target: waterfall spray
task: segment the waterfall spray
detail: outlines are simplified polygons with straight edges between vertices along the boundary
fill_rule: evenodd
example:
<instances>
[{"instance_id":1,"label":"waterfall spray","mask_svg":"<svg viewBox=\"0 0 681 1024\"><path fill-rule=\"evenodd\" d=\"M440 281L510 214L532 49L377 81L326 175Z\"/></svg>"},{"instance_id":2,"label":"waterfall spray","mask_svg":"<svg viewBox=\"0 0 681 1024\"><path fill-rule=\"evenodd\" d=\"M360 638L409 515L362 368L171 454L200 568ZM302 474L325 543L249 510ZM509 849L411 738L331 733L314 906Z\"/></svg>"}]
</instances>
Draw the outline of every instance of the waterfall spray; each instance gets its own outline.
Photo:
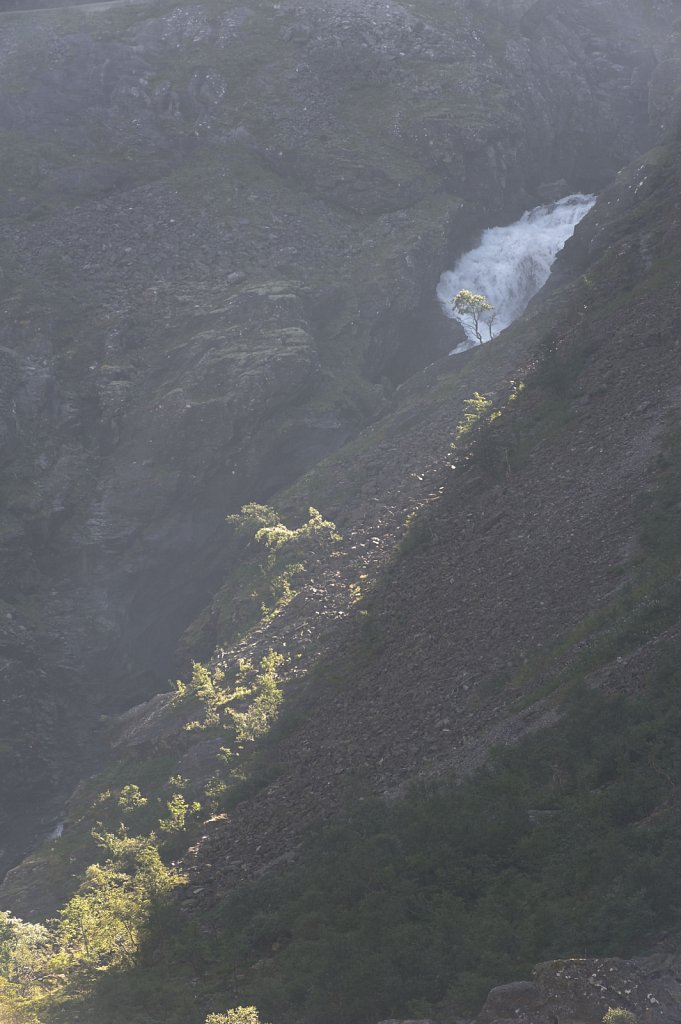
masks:
<instances>
[{"instance_id":1,"label":"waterfall spray","mask_svg":"<svg viewBox=\"0 0 681 1024\"><path fill-rule=\"evenodd\" d=\"M466 350L478 343L472 327L452 306L452 299L463 289L484 295L496 311L493 335L498 334L522 314L530 300L547 281L554 260L567 239L572 235L575 227L595 204L595 196L576 194L549 205L538 207L527 212L513 225L486 229L478 246L461 257L453 270L442 273L436 292L446 316L461 321L468 338L455 349L452 354Z\"/></svg>"}]
</instances>

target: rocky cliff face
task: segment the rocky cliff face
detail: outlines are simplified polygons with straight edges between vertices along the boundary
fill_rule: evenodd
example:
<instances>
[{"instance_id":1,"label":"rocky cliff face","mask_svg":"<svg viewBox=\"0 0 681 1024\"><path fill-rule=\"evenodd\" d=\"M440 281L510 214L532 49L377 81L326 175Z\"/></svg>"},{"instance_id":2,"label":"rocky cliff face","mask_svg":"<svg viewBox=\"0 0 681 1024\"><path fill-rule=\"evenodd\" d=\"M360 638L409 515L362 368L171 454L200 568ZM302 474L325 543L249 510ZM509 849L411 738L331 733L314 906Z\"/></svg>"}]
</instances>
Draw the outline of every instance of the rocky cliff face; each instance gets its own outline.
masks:
<instances>
[{"instance_id":1,"label":"rocky cliff face","mask_svg":"<svg viewBox=\"0 0 681 1024\"><path fill-rule=\"evenodd\" d=\"M176 640L228 574L236 551L223 519L248 499L267 499L352 438L368 422L391 414L405 424L427 406L422 380L395 411L394 388L451 347L451 336L430 299L439 273L480 227L510 217L557 189L599 190L674 117L678 64L668 35L674 4L540 2L534 3L221 5L107 4L2 15L0 52L4 251L2 261L3 322L0 326L1 558L0 655L3 869L11 865L40 831L49 832L65 792L99 755L92 727L101 711L121 710L162 688L173 669ZM298 491L298 506L311 485L351 524L337 485L325 484L324 474ZM418 445L434 432L410 435L408 465L418 471ZM505 365L489 370L489 381L511 371L520 350L508 347ZM407 505L397 498L384 518L394 530ZM337 480L343 457L327 474Z\"/></svg>"}]
</instances>

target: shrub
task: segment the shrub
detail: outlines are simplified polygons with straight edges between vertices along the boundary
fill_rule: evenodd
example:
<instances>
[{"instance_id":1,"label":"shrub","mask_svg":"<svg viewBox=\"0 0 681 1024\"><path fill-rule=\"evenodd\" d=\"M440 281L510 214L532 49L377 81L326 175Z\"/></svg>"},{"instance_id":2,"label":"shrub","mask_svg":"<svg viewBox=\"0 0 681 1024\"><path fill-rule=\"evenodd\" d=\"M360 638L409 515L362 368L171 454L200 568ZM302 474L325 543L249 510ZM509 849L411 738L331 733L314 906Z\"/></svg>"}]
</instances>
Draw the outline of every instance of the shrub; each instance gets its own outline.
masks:
<instances>
[{"instance_id":1,"label":"shrub","mask_svg":"<svg viewBox=\"0 0 681 1024\"><path fill-rule=\"evenodd\" d=\"M232 1008L224 1014L217 1014L213 1013L208 1015L205 1024L260 1024L259 1015L255 1006L248 1006Z\"/></svg>"},{"instance_id":2,"label":"shrub","mask_svg":"<svg viewBox=\"0 0 681 1024\"><path fill-rule=\"evenodd\" d=\"M638 1024L637 1017L632 1012L622 1008L609 1008L603 1018L603 1024Z\"/></svg>"}]
</instances>

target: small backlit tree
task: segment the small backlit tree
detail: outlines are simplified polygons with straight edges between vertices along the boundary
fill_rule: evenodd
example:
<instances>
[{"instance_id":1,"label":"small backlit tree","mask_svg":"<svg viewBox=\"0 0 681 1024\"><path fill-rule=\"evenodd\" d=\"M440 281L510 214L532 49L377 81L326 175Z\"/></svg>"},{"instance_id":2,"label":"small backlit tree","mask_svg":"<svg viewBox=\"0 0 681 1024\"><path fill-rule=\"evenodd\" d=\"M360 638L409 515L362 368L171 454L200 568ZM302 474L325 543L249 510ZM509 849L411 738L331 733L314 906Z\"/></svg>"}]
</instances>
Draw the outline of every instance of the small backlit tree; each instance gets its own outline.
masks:
<instances>
[{"instance_id":1,"label":"small backlit tree","mask_svg":"<svg viewBox=\"0 0 681 1024\"><path fill-rule=\"evenodd\" d=\"M451 300L453 306L460 318L472 329L480 345L484 343L481 328L484 323L489 333L489 341L493 338L493 325L496 318L496 310L484 295L474 293L464 288Z\"/></svg>"}]
</instances>

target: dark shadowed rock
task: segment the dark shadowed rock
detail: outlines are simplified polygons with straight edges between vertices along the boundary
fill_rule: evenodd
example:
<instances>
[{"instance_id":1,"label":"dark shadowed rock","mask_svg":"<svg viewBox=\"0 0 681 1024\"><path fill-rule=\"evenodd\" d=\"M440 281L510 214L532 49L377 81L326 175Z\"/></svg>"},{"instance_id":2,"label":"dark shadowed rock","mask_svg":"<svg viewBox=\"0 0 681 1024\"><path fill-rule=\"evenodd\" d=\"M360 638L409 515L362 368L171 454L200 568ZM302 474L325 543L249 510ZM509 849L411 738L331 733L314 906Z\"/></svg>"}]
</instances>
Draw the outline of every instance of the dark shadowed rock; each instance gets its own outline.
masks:
<instances>
[{"instance_id":1,"label":"dark shadowed rock","mask_svg":"<svg viewBox=\"0 0 681 1024\"><path fill-rule=\"evenodd\" d=\"M538 965L535 969L532 982L519 982L501 986L491 991L481 1012L476 1019L476 1024L500 1024L512 1020L522 1024L545 1024L557 1021L561 1024L599 1024L609 1007L630 1010L639 1021L654 1024L676 1024L681 1014L681 988L679 984L678 965L673 959L663 957L637 961L615 959L576 959L552 961Z\"/></svg>"},{"instance_id":2,"label":"dark shadowed rock","mask_svg":"<svg viewBox=\"0 0 681 1024\"><path fill-rule=\"evenodd\" d=\"M478 1024L497 1024L501 1020L507 1017L518 1019L520 1015L541 1009L545 1002L545 998L534 983L525 981L519 981L496 987L489 994L482 1010L477 1019Z\"/></svg>"}]
</instances>

